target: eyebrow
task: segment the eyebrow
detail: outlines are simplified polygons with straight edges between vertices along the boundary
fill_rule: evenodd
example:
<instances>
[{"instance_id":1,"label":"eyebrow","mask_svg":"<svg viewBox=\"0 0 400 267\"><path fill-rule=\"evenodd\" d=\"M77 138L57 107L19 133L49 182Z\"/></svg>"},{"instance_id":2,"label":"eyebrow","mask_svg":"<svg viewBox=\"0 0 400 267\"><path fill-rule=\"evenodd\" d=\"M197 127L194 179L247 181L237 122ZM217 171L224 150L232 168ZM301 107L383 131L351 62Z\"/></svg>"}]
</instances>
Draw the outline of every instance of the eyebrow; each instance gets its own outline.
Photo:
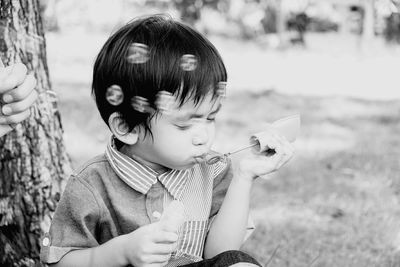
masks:
<instances>
[{"instance_id":1,"label":"eyebrow","mask_svg":"<svg viewBox=\"0 0 400 267\"><path fill-rule=\"evenodd\" d=\"M201 114L194 113L190 113L180 116L176 117L177 120L186 121L184 120L189 120L194 119L201 118L204 116ZM218 106L215 110L211 111L209 115L214 115L219 112L220 108L221 110L222 105L220 102Z\"/></svg>"}]
</instances>

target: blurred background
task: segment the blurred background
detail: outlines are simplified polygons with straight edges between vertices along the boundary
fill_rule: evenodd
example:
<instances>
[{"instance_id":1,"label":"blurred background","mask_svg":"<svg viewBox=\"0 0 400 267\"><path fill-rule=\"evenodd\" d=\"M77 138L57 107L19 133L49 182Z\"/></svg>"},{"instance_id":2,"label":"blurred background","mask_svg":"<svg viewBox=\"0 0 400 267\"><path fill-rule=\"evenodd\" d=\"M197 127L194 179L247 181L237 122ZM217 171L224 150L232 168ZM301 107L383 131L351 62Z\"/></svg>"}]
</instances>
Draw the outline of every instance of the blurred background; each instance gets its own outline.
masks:
<instances>
[{"instance_id":1,"label":"blurred background","mask_svg":"<svg viewBox=\"0 0 400 267\"><path fill-rule=\"evenodd\" d=\"M151 0L85 0L42 0L42 10L45 21L49 69L53 88L58 95L67 148L75 169L90 158L104 151L109 134L97 111L90 94L92 70L95 57L110 34L134 17L157 13L168 13L174 18L188 23L207 36L217 48L225 61L228 72L228 91L224 107L217 119L218 127L215 149L224 153L247 144L251 134L263 129L263 125L287 115L299 113L302 118L301 134L295 144L297 151L291 162L274 175L256 182L252 202L252 215L258 228L242 247L266 266L400 266L400 186L400 0L178 0L171 1Z\"/></svg>"}]
</instances>

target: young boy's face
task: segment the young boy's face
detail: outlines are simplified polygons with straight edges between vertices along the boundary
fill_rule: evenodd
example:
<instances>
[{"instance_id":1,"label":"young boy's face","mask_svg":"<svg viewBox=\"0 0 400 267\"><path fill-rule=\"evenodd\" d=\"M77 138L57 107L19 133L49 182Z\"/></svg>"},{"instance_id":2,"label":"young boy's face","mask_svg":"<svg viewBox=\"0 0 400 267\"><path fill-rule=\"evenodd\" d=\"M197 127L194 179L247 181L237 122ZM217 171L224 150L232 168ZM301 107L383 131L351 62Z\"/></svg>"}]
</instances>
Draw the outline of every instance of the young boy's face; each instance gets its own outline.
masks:
<instances>
[{"instance_id":1,"label":"young boy's face","mask_svg":"<svg viewBox=\"0 0 400 267\"><path fill-rule=\"evenodd\" d=\"M212 99L211 95L207 95L202 102L195 105L193 101L188 101L180 107L177 100L174 101L170 112L161 114L153 118L150 123L150 128L153 135L153 139L149 134L144 135L144 131L140 131L138 142L132 146L132 153L145 161L144 163L155 169L165 167L173 169L186 169L191 167L198 162L204 160L204 156L210 149L215 137L215 118L221 106L219 99Z\"/></svg>"}]
</instances>

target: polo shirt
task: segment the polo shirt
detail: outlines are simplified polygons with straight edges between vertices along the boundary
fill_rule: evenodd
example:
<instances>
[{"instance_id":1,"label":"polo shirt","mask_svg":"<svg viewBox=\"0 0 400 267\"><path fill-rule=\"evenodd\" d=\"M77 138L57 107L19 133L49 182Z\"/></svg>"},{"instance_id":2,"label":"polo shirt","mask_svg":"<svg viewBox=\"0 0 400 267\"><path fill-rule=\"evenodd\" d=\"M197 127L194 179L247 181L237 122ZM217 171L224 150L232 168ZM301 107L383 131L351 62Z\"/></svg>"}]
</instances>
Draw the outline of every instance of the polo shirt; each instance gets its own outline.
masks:
<instances>
[{"instance_id":1,"label":"polo shirt","mask_svg":"<svg viewBox=\"0 0 400 267\"><path fill-rule=\"evenodd\" d=\"M195 164L192 168L184 170L169 170L161 174L118 151L115 146L113 138L111 138L105 153L92 159L72 174L68 181L53 217L49 232L42 238L41 260L46 263L54 263L59 261L64 255L73 250L94 247L102 244L117 236L130 233L142 226L156 222L160 219L163 209L174 200L178 200L183 203L185 221L178 233L178 243L177 248L172 254L167 266L178 266L202 260L204 245L207 233L213 218L218 212L232 178L232 174L229 161L220 161L210 165L205 163ZM255 228L250 220L247 230L251 231Z\"/></svg>"}]
</instances>

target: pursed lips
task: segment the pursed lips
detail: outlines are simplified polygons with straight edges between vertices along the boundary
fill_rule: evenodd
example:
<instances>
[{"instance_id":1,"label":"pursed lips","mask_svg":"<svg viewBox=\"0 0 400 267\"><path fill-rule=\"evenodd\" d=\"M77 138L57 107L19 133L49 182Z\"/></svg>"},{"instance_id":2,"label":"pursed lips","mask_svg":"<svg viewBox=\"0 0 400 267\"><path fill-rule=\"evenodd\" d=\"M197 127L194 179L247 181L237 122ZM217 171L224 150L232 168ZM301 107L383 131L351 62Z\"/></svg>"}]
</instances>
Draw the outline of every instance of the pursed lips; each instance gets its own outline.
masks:
<instances>
[{"instance_id":1,"label":"pursed lips","mask_svg":"<svg viewBox=\"0 0 400 267\"><path fill-rule=\"evenodd\" d=\"M198 156L195 156L194 159L195 159L197 163L203 162L205 159L208 153L204 153Z\"/></svg>"}]
</instances>

